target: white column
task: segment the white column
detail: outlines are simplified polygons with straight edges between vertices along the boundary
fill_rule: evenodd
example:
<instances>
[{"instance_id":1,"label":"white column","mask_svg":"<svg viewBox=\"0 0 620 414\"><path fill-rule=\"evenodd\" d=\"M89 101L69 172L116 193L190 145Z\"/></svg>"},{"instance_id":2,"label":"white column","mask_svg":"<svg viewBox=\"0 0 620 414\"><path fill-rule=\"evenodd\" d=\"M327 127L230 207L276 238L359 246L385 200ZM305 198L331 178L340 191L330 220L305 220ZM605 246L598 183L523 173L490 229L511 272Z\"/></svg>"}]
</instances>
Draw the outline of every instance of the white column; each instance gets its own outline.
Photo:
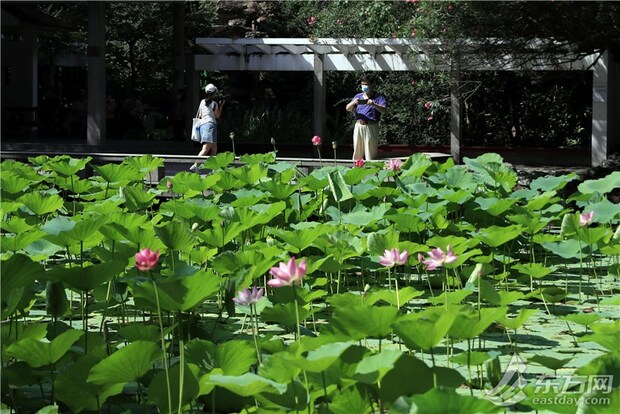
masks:
<instances>
[{"instance_id":1,"label":"white column","mask_svg":"<svg viewBox=\"0 0 620 414\"><path fill-rule=\"evenodd\" d=\"M591 166L599 166L607 159L609 150L608 145L608 82L609 78L608 61L608 53L606 50L593 67L592 100L592 126L591 149Z\"/></svg>"},{"instance_id":2,"label":"white column","mask_svg":"<svg viewBox=\"0 0 620 414\"><path fill-rule=\"evenodd\" d=\"M314 106L313 104L314 112L314 134L318 135L325 139L324 135L325 133L325 117L326 95L326 90L324 70L324 56L315 52L314 59Z\"/></svg>"},{"instance_id":3,"label":"white column","mask_svg":"<svg viewBox=\"0 0 620 414\"><path fill-rule=\"evenodd\" d=\"M88 4L88 103L87 126L87 143L90 145L100 145L105 139L106 134L105 125L106 93L105 70L105 2L95 1L90 1Z\"/></svg>"}]
</instances>

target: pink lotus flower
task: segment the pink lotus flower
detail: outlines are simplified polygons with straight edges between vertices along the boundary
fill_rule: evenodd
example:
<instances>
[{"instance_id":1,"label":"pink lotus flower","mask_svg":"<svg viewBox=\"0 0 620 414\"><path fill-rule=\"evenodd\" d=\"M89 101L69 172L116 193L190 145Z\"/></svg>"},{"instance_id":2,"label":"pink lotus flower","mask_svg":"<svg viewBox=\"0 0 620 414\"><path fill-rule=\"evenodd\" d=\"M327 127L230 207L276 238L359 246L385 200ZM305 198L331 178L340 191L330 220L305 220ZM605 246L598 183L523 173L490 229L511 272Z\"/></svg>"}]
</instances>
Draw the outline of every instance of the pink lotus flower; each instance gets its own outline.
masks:
<instances>
[{"instance_id":1,"label":"pink lotus flower","mask_svg":"<svg viewBox=\"0 0 620 414\"><path fill-rule=\"evenodd\" d=\"M241 291L239 291L237 297L233 298L234 302L239 305L246 306L256 304L259 300L264 294L264 288L257 288L255 287L251 289L246 288Z\"/></svg>"},{"instance_id":2,"label":"pink lotus flower","mask_svg":"<svg viewBox=\"0 0 620 414\"><path fill-rule=\"evenodd\" d=\"M426 101L424 105L425 109L427 109L427 110L431 108L432 104L430 101Z\"/></svg>"},{"instance_id":3,"label":"pink lotus flower","mask_svg":"<svg viewBox=\"0 0 620 414\"><path fill-rule=\"evenodd\" d=\"M398 171L401 169L403 162L399 159L390 159L386 164L386 169L392 171Z\"/></svg>"},{"instance_id":4,"label":"pink lotus flower","mask_svg":"<svg viewBox=\"0 0 620 414\"><path fill-rule=\"evenodd\" d=\"M135 266L141 271L147 271L151 270L156 267L159 257L159 250L153 252L150 248L145 248L136 253L135 258Z\"/></svg>"},{"instance_id":5,"label":"pink lotus flower","mask_svg":"<svg viewBox=\"0 0 620 414\"><path fill-rule=\"evenodd\" d=\"M307 23L309 26L313 26L317 21L317 17L315 16L311 16L311 17L307 19Z\"/></svg>"},{"instance_id":6,"label":"pink lotus flower","mask_svg":"<svg viewBox=\"0 0 620 414\"><path fill-rule=\"evenodd\" d=\"M275 277L267 282L268 285L275 288L297 284L301 284L301 280L305 275L307 271L307 264L305 259L302 259L298 265L295 260L294 256L287 262L289 263L280 262L278 267L271 267L270 274Z\"/></svg>"},{"instance_id":7,"label":"pink lotus flower","mask_svg":"<svg viewBox=\"0 0 620 414\"><path fill-rule=\"evenodd\" d=\"M580 215L579 221L579 225L583 227L584 226L590 224L592 221L594 216L594 212L593 211L591 212L585 212L581 214Z\"/></svg>"},{"instance_id":8,"label":"pink lotus flower","mask_svg":"<svg viewBox=\"0 0 620 414\"><path fill-rule=\"evenodd\" d=\"M448 245L445 253L440 247L431 250L428 254L429 258L421 262L426 265L428 270L433 270L444 265L444 264L451 263L457 260L457 256L452 252L449 245Z\"/></svg>"},{"instance_id":9,"label":"pink lotus flower","mask_svg":"<svg viewBox=\"0 0 620 414\"><path fill-rule=\"evenodd\" d=\"M429 121L429 122L433 120L433 116L429 116L428 118L427 116L427 121Z\"/></svg>"},{"instance_id":10,"label":"pink lotus flower","mask_svg":"<svg viewBox=\"0 0 620 414\"><path fill-rule=\"evenodd\" d=\"M358 159L354 161L354 166L357 167L364 167L365 163L364 159Z\"/></svg>"},{"instance_id":11,"label":"pink lotus flower","mask_svg":"<svg viewBox=\"0 0 620 414\"><path fill-rule=\"evenodd\" d=\"M392 267L396 265L401 265L406 264L409 254L407 250L405 250L401 253L398 249L394 248L391 250L384 250L384 255L380 257L380 264L386 267Z\"/></svg>"},{"instance_id":12,"label":"pink lotus flower","mask_svg":"<svg viewBox=\"0 0 620 414\"><path fill-rule=\"evenodd\" d=\"M311 141L312 141L312 144L316 146L321 145L322 141L321 137L317 135L313 137Z\"/></svg>"}]
</instances>

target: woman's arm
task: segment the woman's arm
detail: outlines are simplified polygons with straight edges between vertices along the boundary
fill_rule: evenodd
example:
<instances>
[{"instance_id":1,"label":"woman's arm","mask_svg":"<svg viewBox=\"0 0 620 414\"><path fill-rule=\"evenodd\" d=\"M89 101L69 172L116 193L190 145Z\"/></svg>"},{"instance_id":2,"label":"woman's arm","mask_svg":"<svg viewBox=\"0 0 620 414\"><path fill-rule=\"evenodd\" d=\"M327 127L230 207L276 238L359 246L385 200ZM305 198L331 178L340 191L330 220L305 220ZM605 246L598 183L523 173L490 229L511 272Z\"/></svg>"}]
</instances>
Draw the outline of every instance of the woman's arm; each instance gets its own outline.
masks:
<instances>
[{"instance_id":1,"label":"woman's arm","mask_svg":"<svg viewBox=\"0 0 620 414\"><path fill-rule=\"evenodd\" d=\"M214 111L214 112L216 119L219 119L221 116L222 110L225 102L223 99L216 107Z\"/></svg>"}]
</instances>

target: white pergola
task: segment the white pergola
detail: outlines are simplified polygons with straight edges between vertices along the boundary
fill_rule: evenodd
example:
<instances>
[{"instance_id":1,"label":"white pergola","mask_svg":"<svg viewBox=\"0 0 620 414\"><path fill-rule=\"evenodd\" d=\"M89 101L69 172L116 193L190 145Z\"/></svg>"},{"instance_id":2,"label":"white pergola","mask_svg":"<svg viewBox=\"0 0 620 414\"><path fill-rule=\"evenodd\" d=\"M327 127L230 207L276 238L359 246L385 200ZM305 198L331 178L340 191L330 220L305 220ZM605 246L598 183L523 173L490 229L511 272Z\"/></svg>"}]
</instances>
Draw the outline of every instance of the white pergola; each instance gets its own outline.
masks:
<instances>
[{"instance_id":1,"label":"white pergola","mask_svg":"<svg viewBox=\"0 0 620 414\"><path fill-rule=\"evenodd\" d=\"M451 131L451 156L460 163L461 121L461 105L457 92L459 70L589 70L593 72L591 166L597 166L606 160L610 150L620 146L620 139L616 134L608 142L608 130L618 130L614 116L618 109L618 64L609 62L608 53L578 57L568 51L552 56L536 56L543 44L550 44L541 40L529 43L524 50L492 60L486 60L477 56L467 56L476 45L473 41L463 41L447 44L437 40L400 39L394 38L318 38L314 39L300 38L197 38L195 43L207 53L195 56L195 70L245 71L309 71L314 73L314 133L324 136L326 87L324 71L415 71L444 70L453 72ZM450 61L448 52L458 47L461 62ZM463 62L475 61L475 65L464 66ZM610 83L615 93L607 94ZM193 99L197 104L197 95Z\"/></svg>"}]
</instances>

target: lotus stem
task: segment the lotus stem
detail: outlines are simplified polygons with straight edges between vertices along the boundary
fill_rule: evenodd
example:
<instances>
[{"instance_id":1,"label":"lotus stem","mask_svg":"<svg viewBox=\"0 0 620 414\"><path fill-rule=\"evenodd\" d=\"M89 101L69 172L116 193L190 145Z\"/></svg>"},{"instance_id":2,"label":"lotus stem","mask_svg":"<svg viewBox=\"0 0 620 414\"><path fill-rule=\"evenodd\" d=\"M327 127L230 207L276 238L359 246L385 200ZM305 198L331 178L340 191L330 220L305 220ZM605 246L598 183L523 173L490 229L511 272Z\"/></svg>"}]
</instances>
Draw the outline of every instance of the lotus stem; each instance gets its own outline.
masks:
<instances>
[{"instance_id":1,"label":"lotus stem","mask_svg":"<svg viewBox=\"0 0 620 414\"><path fill-rule=\"evenodd\" d=\"M168 401L168 409L171 414L172 412L171 389L169 371L167 355L164 334L163 322L162 318L160 302L156 282L152 274L151 273L151 278L153 283L155 294L157 310L158 319L160 327L160 336L163 355L164 366L166 381Z\"/></svg>"}]
</instances>

